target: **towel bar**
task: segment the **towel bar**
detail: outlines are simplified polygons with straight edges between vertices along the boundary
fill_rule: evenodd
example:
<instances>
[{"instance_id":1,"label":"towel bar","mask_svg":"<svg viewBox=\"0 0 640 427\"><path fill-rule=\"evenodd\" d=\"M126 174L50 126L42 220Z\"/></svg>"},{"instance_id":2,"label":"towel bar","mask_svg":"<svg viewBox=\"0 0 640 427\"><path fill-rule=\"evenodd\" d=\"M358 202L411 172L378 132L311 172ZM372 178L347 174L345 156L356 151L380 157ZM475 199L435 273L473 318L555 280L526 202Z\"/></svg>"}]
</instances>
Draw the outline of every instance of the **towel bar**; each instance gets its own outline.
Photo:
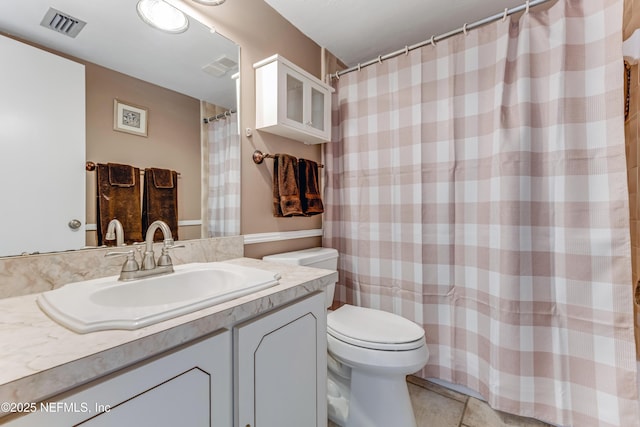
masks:
<instances>
[{"instance_id":1,"label":"towel bar","mask_svg":"<svg viewBox=\"0 0 640 427\"><path fill-rule=\"evenodd\" d=\"M96 163L95 163L91 161L87 161L85 167L86 171L95 171L96 167ZM140 168L140 175L144 175L144 169L142 168ZM177 172L178 177L180 177L181 173L179 172Z\"/></svg>"},{"instance_id":2,"label":"towel bar","mask_svg":"<svg viewBox=\"0 0 640 427\"><path fill-rule=\"evenodd\" d=\"M253 158L254 163L259 164L263 163L264 159L267 158L271 158L271 159L275 158L275 156L271 154L261 152L260 150L255 150L252 155L252 160ZM318 164L319 169L320 168L324 168L324 165L320 164Z\"/></svg>"}]
</instances>

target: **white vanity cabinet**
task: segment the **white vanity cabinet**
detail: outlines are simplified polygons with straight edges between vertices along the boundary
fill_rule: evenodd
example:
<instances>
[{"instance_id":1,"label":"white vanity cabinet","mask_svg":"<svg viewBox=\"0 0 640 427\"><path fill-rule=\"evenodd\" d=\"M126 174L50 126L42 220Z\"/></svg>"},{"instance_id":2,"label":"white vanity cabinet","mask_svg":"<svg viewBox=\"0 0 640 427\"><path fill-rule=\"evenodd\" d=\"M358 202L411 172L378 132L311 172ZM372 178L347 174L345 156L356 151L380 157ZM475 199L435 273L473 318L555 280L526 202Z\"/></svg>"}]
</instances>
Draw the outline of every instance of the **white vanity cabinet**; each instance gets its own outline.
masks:
<instances>
[{"instance_id":1,"label":"white vanity cabinet","mask_svg":"<svg viewBox=\"0 0 640 427\"><path fill-rule=\"evenodd\" d=\"M239 321L231 311L225 315L228 319L222 329L131 365L69 390L57 390L53 397L44 402L26 403L12 411L24 413L0 417L2 427L67 427L72 426L109 427L113 426L160 427L318 427L327 425L327 352L325 294L317 290L282 305L272 307L271 300L249 301L248 311L238 310ZM114 366L120 357L128 357L121 352L133 352L142 357L167 338L160 332L149 342L127 342L129 349L108 349L90 364L86 360L78 359L68 363L77 363L77 369L104 375L109 368L100 364L102 360ZM45 382L51 382L59 374L52 374Z\"/></svg>"},{"instance_id":2,"label":"white vanity cabinet","mask_svg":"<svg viewBox=\"0 0 640 427\"><path fill-rule=\"evenodd\" d=\"M309 73L279 55L275 55L254 64L256 83L256 129L279 135L309 144L315 144L330 141L331 137L331 94L333 89Z\"/></svg>"},{"instance_id":3,"label":"white vanity cabinet","mask_svg":"<svg viewBox=\"0 0 640 427\"><path fill-rule=\"evenodd\" d=\"M306 298L270 312L234 327L234 370L236 427L311 427L327 426L326 385L326 320L325 297L323 293L316 293Z\"/></svg>"},{"instance_id":4,"label":"white vanity cabinet","mask_svg":"<svg viewBox=\"0 0 640 427\"><path fill-rule=\"evenodd\" d=\"M232 390L231 331L225 330L214 335L160 355L100 379L43 403L33 404L38 411L9 421L5 426L14 427L46 426L50 427L78 425L90 427L133 426L139 427L184 426L195 427L232 426Z\"/></svg>"}]
</instances>

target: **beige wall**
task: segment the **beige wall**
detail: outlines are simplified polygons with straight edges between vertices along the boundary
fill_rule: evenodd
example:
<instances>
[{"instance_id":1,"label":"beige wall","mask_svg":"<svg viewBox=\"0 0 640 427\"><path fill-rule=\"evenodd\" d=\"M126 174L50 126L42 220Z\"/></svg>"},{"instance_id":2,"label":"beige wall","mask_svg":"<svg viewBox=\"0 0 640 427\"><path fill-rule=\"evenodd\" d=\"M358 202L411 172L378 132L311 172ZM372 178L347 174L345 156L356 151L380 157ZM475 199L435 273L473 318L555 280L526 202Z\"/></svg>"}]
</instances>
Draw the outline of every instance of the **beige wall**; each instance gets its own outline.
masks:
<instances>
[{"instance_id":1,"label":"beige wall","mask_svg":"<svg viewBox=\"0 0 640 427\"><path fill-rule=\"evenodd\" d=\"M623 21L623 40L629 38L636 29L640 28L640 0L624 0Z\"/></svg>"},{"instance_id":2,"label":"beige wall","mask_svg":"<svg viewBox=\"0 0 640 427\"><path fill-rule=\"evenodd\" d=\"M242 131L241 142L242 193L241 206L242 215L241 234L313 229L322 228L322 216L285 218L274 218L272 214L272 193L271 188L273 161L268 159L261 165L254 164L250 156L255 149L270 153L282 152L321 162L321 146L308 146L296 141L254 130L253 136L248 137L243 133L246 128L255 129L255 82L253 64L276 53L280 54L317 77L321 78L321 48L296 29L262 0L230 0L218 7L209 7L188 3L210 17L215 24L217 31L240 45L241 68L240 72L241 86L240 119ZM245 246L245 256L258 257L290 248L297 249L321 244L321 238L290 240L285 245L281 242Z\"/></svg>"}]
</instances>

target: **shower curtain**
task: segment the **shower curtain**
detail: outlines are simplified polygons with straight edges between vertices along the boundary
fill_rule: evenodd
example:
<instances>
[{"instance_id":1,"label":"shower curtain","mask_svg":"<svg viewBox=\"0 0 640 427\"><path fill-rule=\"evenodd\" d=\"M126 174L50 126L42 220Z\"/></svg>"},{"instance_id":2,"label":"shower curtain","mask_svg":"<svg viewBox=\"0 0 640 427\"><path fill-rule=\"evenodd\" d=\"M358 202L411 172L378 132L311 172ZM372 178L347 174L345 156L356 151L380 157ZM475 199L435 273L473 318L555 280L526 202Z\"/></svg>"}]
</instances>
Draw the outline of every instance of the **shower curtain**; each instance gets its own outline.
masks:
<instances>
[{"instance_id":1,"label":"shower curtain","mask_svg":"<svg viewBox=\"0 0 640 427\"><path fill-rule=\"evenodd\" d=\"M206 216L207 236L212 237L240 235L240 141L239 137L237 113L231 113L222 118L211 121L208 126L208 166L206 199Z\"/></svg>"},{"instance_id":2,"label":"shower curtain","mask_svg":"<svg viewBox=\"0 0 640 427\"><path fill-rule=\"evenodd\" d=\"M623 121L621 32L622 0L561 0L549 9L496 22L339 77L333 102L334 142L325 145L326 181L325 245L340 250L337 301L398 313L424 326L431 359L419 375L438 378L476 390L496 409L540 419L559 425L586 426L639 426L636 380L627 191Z\"/></svg>"}]
</instances>

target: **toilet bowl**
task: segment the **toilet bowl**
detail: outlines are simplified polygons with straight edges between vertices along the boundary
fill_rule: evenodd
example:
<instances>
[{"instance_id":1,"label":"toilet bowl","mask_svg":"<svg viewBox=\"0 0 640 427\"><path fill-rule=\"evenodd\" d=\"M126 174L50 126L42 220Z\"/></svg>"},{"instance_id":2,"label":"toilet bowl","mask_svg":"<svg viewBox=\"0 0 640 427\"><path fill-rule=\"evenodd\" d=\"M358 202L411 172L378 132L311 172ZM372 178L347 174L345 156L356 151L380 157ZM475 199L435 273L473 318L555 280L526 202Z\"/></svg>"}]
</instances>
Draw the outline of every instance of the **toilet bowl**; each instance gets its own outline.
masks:
<instances>
[{"instance_id":1,"label":"toilet bowl","mask_svg":"<svg viewBox=\"0 0 640 427\"><path fill-rule=\"evenodd\" d=\"M342 427L416 427L415 421L405 377L419 370L426 364L429 355L423 328L407 319L384 311L350 305L344 305L334 311L329 311L327 317L328 369L328 412L330 420ZM337 251L329 248L314 248L267 256L262 260L337 270ZM332 305L335 288L335 283L325 289L327 308Z\"/></svg>"}]
</instances>

